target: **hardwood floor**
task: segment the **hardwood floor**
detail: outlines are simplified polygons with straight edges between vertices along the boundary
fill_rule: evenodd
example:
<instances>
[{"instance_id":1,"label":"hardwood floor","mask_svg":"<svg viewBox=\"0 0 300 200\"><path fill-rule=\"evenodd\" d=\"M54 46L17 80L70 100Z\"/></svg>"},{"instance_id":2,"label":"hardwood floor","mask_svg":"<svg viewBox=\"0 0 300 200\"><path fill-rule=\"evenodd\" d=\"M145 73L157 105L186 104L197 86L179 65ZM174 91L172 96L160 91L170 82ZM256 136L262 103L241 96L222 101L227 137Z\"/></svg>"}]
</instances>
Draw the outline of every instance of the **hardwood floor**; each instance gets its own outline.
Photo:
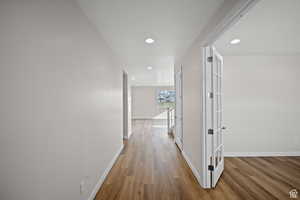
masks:
<instances>
[{"instance_id":1,"label":"hardwood floor","mask_svg":"<svg viewBox=\"0 0 300 200\"><path fill-rule=\"evenodd\" d=\"M167 134L166 128L161 126L161 124L150 121L141 121L139 120L134 122L133 129L134 133L126 145L124 149L96 197L95 200L202 200L219 200L226 199L230 200L267 199L289 199L289 191L296 188L300 193L300 157L244 158L225 158L225 170L216 188L209 190L202 189L197 182L190 169L184 160L174 143L172 138ZM298 200L300 198L298 193Z\"/></svg>"}]
</instances>

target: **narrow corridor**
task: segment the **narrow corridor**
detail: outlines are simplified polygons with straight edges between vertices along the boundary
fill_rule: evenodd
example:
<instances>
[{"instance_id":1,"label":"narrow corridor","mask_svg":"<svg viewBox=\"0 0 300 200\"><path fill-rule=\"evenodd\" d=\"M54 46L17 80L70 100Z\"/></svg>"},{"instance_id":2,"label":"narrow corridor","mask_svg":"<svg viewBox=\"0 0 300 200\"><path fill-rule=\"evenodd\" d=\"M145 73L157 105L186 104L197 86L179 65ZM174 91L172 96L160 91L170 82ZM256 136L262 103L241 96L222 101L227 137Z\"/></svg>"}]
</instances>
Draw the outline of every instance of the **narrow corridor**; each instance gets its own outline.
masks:
<instances>
[{"instance_id":1,"label":"narrow corridor","mask_svg":"<svg viewBox=\"0 0 300 200\"><path fill-rule=\"evenodd\" d=\"M161 120L136 120L133 125L133 134L124 149L119 158L99 192L95 200L126 199L130 200L137 199L153 199L157 200L162 199L166 200L185 199L198 199L201 191L200 187L188 166L183 159L172 138L167 133L167 128L166 123Z\"/></svg>"}]
</instances>

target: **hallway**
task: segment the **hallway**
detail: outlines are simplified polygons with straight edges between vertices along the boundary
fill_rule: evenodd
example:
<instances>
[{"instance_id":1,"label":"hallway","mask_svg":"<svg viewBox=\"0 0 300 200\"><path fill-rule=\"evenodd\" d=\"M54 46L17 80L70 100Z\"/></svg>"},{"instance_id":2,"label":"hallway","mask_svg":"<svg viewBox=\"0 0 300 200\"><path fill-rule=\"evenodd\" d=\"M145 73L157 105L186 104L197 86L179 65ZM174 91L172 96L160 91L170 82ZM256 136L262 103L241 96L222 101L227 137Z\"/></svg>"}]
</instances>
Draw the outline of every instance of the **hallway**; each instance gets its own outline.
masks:
<instances>
[{"instance_id":1,"label":"hallway","mask_svg":"<svg viewBox=\"0 0 300 200\"><path fill-rule=\"evenodd\" d=\"M300 157L246 158L226 158L225 170L216 188L212 190L206 190L202 189L175 145L172 138L168 136L166 128L163 124L154 122L150 120L136 120L133 124L133 134L129 140L118 160L112 169L97 195L95 200L134 200L138 199L165 200L175 200L224 199L289 199L288 192L294 188L300 189Z\"/></svg>"},{"instance_id":2,"label":"hallway","mask_svg":"<svg viewBox=\"0 0 300 200\"><path fill-rule=\"evenodd\" d=\"M197 199L201 194L196 191L200 191L200 187L189 168L181 156L171 137L168 136L167 132L166 123L161 123L162 120L157 120L158 124L150 120L135 120L133 126L133 134L127 144L96 197L96 200L123 199L133 200L134 199L165 199L163 200L172 199Z\"/></svg>"},{"instance_id":3,"label":"hallway","mask_svg":"<svg viewBox=\"0 0 300 200\"><path fill-rule=\"evenodd\" d=\"M224 200L243 200L288 199L292 196L300 200L300 134L299 121L300 105L299 80L300 72L300 0L185 0L111 0L0 0L0 150L0 200ZM173 130L177 133L172 136L168 134Z\"/></svg>"}]
</instances>

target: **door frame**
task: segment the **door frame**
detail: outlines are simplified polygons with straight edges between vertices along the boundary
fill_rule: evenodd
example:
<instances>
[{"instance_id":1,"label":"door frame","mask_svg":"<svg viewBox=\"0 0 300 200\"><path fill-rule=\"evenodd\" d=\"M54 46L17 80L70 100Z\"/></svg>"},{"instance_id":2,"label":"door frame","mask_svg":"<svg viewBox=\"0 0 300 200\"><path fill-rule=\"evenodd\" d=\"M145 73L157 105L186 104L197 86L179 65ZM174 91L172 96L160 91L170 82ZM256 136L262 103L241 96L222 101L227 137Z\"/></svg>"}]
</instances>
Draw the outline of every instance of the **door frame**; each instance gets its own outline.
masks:
<instances>
[{"instance_id":1,"label":"door frame","mask_svg":"<svg viewBox=\"0 0 300 200\"><path fill-rule=\"evenodd\" d=\"M221 36L229 29L239 21L246 13L250 11L253 6L261 0L246 0L242 2L235 8L217 25L215 29L210 32L205 38L203 42L202 49L202 76L203 74L202 81L203 87L202 92L203 126L203 132L200 139L204 141L203 154L200 156L203 156L203 163L202 167L204 170L202 175L203 179L203 188L212 188L211 176L208 167L210 163L210 156L212 156L208 153L212 150L210 145L212 141L208 134L208 130L210 123L208 118L211 117L208 109L210 105L207 97L208 93L208 87L209 85L208 80L208 76L210 76L209 69L211 63L207 62L207 57L212 56L212 52L206 48L212 46L217 40Z\"/></svg>"},{"instance_id":2,"label":"door frame","mask_svg":"<svg viewBox=\"0 0 300 200\"><path fill-rule=\"evenodd\" d=\"M183 150L183 79L183 75L182 64L179 69L179 71L177 70L174 70L174 77L175 95L175 133L174 137L175 139L175 143L182 152ZM181 112L179 117L180 117L181 120L180 121L181 139L180 144L178 144L176 139L177 137L177 120L179 113L178 115L177 105L178 107L177 98L177 94L178 90L177 85L177 73L180 73L180 106L179 104ZM175 69L175 67L173 68Z\"/></svg>"},{"instance_id":3,"label":"door frame","mask_svg":"<svg viewBox=\"0 0 300 200\"><path fill-rule=\"evenodd\" d=\"M123 139L128 139L129 135L129 130L128 123L129 125L128 111L129 113L128 106L128 73L124 70L123 69L122 76L122 91L123 115Z\"/></svg>"}]
</instances>

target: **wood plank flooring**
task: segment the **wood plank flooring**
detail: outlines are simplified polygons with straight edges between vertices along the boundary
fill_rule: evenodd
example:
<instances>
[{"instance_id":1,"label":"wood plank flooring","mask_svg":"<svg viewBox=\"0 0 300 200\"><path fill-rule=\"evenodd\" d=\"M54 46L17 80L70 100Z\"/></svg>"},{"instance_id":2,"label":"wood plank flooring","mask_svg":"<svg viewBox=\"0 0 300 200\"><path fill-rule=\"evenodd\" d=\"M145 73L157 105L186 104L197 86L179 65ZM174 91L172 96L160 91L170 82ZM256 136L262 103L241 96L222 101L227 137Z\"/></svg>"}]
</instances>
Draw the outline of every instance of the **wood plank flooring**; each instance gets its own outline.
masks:
<instances>
[{"instance_id":1,"label":"wood plank flooring","mask_svg":"<svg viewBox=\"0 0 300 200\"><path fill-rule=\"evenodd\" d=\"M124 149L96 197L95 200L202 200L220 200L224 199L233 200L244 200L289 199L289 191L296 188L300 193L300 157L279 157L257 158L225 158L225 169L216 188L209 190L202 189L197 182L190 169L184 160L174 143L173 139L168 135L165 127L160 123L155 123L149 120L142 121L138 119L133 125L133 129L134 133L126 145ZM300 198L298 193L298 200Z\"/></svg>"}]
</instances>

